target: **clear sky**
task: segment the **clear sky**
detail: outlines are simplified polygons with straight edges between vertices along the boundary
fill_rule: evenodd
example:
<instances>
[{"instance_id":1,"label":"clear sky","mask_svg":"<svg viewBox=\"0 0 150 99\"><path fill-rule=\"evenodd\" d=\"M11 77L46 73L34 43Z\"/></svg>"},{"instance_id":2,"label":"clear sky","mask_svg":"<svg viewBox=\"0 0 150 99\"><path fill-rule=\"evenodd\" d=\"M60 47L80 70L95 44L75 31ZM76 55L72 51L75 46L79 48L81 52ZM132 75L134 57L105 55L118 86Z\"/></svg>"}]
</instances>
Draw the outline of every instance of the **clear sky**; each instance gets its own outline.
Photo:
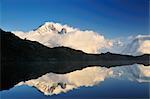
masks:
<instances>
[{"instance_id":1,"label":"clear sky","mask_svg":"<svg viewBox=\"0 0 150 99\"><path fill-rule=\"evenodd\" d=\"M1 0L0 3L1 3L0 8L1 13L0 18L1 19L0 24L0 28L1 28L8 31L12 31L16 30L27 31L32 30L36 28L40 25L47 21L58 22L58 23L67 24L74 27L78 28L82 30L87 30L85 29L92 30L98 32L103 35L110 38L121 37L133 35L143 34L147 34L149 33L148 28L149 4L149 0Z\"/></svg>"}]
</instances>

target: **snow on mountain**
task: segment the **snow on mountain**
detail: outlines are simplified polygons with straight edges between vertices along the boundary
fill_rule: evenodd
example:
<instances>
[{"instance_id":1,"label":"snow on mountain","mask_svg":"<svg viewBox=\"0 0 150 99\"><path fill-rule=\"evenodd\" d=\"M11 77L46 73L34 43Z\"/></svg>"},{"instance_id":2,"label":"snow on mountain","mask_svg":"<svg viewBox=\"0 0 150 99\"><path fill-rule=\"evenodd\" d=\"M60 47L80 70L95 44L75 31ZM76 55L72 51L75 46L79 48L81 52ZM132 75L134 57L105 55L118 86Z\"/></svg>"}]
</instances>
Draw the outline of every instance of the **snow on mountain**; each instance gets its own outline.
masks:
<instances>
[{"instance_id":1,"label":"snow on mountain","mask_svg":"<svg viewBox=\"0 0 150 99\"><path fill-rule=\"evenodd\" d=\"M34 31L38 32L39 33L43 33L53 31L54 32L58 32L58 31L54 26L53 24L46 23L40 26L36 29Z\"/></svg>"},{"instance_id":2,"label":"snow on mountain","mask_svg":"<svg viewBox=\"0 0 150 99\"><path fill-rule=\"evenodd\" d=\"M128 44L125 49L123 49L122 53L132 55L140 55L144 53L145 54L150 54L150 35L139 35L134 38L131 38L134 40L130 41L132 42Z\"/></svg>"},{"instance_id":3,"label":"snow on mountain","mask_svg":"<svg viewBox=\"0 0 150 99\"><path fill-rule=\"evenodd\" d=\"M115 39L106 39L104 36L92 31L87 30L83 31L76 28L71 27L67 25L62 25L58 23L48 22L46 22L46 23L40 26L36 29L25 33L20 31L14 31L12 32L21 38L25 39L25 38L33 41L37 41L49 47L65 46L68 47L83 51L87 53L100 53L109 51L111 52L124 54L135 55L140 55L144 53L150 54L150 35L139 35L135 37L129 38L131 39L126 39L123 41Z\"/></svg>"},{"instance_id":4,"label":"snow on mountain","mask_svg":"<svg viewBox=\"0 0 150 99\"><path fill-rule=\"evenodd\" d=\"M25 38L33 41L37 41L49 47L64 46L72 48L79 50L81 50L88 53L94 53L103 52L100 50L103 50L107 49L111 47L113 42L111 40L104 38L105 37L95 32L87 30L86 31L82 31L80 30L66 25L62 25L58 23L48 22L46 22L46 23L33 31L30 31L26 33L20 32L16 31L18 32L13 31L16 35L24 39L26 39Z\"/></svg>"}]
</instances>

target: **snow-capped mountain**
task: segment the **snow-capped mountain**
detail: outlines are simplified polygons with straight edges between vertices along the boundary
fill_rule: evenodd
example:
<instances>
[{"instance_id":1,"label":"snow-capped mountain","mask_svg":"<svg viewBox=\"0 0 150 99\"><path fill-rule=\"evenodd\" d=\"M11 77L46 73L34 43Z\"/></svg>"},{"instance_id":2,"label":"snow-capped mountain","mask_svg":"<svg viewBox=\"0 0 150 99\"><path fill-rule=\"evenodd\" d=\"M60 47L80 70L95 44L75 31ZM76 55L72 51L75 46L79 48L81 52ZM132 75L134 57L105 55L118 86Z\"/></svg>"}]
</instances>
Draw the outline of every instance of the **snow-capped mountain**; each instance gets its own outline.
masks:
<instances>
[{"instance_id":1,"label":"snow-capped mountain","mask_svg":"<svg viewBox=\"0 0 150 99\"><path fill-rule=\"evenodd\" d=\"M131 43L128 44L125 48L126 49L123 49L122 53L125 54L134 55L149 54L150 54L150 35L141 35L137 36L134 38L133 39L131 42Z\"/></svg>"},{"instance_id":2,"label":"snow-capped mountain","mask_svg":"<svg viewBox=\"0 0 150 99\"><path fill-rule=\"evenodd\" d=\"M42 25L38 28L33 31L25 32L27 33L15 31L12 33L14 33L21 38L25 39L25 38L33 41L37 41L49 47L64 46L79 50L81 50L87 53L96 53L103 52L100 50L104 50L110 48L112 45L112 41L108 39L105 39L104 36L101 35L95 32L91 31L88 30L84 31L74 28L71 27L67 25L62 25L58 23L48 22L46 22L46 23Z\"/></svg>"},{"instance_id":3,"label":"snow-capped mountain","mask_svg":"<svg viewBox=\"0 0 150 99\"><path fill-rule=\"evenodd\" d=\"M18 36L24 39L26 39L25 38L33 41L37 41L49 47L64 46L79 50L81 50L87 53L101 53L109 51L110 52L133 55L140 55L144 53L150 54L150 35L139 35L135 37L133 37L129 39L125 39L124 41L113 39L106 39L104 36L92 31L87 30L85 31L80 30L76 28L71 27L67 25L62 25L58 23L48 22L46 22L46 23L40 26L36 29L35 30L24 33L25 32L16 31L12 32L14 33Z\"/></svg>"},{"instance_id":4,"label":"snow-capped mountain","mask_svg":"<svg viewBox=\"0 0 150 99\"><path fill-rule=\"evenodd\" d=\"M51 31L54 32L58 32L58 31L52 23L45 22L47 23L43 24L33 31L40 33L51 32Z\"/></svg>"}]
</instances>

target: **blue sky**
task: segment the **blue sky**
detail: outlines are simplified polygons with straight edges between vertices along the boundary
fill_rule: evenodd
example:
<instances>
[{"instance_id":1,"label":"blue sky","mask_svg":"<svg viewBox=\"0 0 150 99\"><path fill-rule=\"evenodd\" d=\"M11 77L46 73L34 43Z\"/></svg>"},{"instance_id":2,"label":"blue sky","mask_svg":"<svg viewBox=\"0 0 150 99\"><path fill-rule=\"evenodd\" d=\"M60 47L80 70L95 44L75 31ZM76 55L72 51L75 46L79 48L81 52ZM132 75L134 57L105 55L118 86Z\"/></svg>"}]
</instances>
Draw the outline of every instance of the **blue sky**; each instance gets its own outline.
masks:
<instances>
[{"instance_id":1,"label":"blue sky","mask_svg":"<svg viewBox=\"0 0 150 99\"><path fill-rule=\"evenodd\" d=\"M58 22L58 23L67 24L74 27L78 28L82 30L86 30L86 29L95 31L109 38L123 37L133 35L144 34L148 34L148 16L149 0L1 0L0 11L1 9L0 17L1 21L0 22L0 28L5 29L3 30L12 31L16 30L27 31L32 30L36 28L40 25L47 21Z\"/></svg>"}]
</instances>

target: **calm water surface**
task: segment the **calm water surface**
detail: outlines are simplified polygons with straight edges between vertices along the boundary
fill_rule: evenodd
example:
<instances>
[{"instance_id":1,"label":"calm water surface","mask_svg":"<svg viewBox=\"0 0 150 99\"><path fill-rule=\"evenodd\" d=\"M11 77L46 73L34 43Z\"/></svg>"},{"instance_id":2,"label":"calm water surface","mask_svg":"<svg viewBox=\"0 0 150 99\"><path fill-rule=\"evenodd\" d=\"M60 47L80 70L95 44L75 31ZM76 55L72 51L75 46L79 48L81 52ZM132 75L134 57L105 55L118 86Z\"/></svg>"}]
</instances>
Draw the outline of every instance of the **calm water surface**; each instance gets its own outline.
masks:
<instances>
[{"instance_id":1,"label":"calm water surface","mask_svg":"<svg viewBox=\"0 0 150 99\"><path fill-rule=\"evenodd\" d=\"M59 95L46 96L42 93L40 92L35 88L27 86L28 85L17 86L9 90L5 90L0 92L1 99L61 99L84 99L82 98L91 99L114 99L119 98L117 99L124 98L129 98L134 99L132 98L139 99L149 99L149 83L141 83L125 80L110 79L106 79L106 80L102 82L98 85L91 87L81 87L77 89L71 90L73 91L68 91L67 93L57 94Z\"/></svg>"}]
</instances>

